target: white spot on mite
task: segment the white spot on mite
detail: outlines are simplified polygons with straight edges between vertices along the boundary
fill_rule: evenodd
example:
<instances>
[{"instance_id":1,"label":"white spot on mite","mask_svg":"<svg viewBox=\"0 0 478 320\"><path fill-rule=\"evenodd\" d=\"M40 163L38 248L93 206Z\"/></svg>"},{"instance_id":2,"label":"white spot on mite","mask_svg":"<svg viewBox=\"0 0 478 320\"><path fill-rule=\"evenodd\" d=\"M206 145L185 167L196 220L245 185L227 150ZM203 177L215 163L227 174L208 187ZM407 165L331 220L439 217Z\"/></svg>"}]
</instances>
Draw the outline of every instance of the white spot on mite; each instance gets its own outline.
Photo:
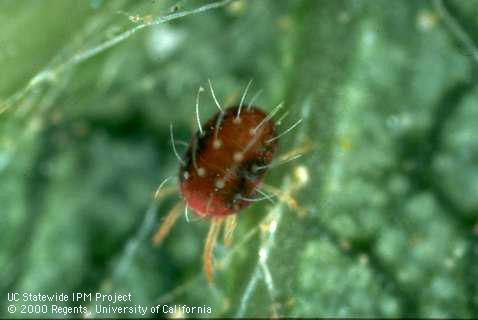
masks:
<instances>
[{"instance_id":1,"label":"white spot on mite","mask_svg":"<svg viewBox=\"0 0 478 320\"><path fill-rule=\"evenodd\" d=\"M206 175L206 170L202 167L201 167L197 169L197 174L201 177L205 177Z\"/></svg>"},{"instance_id":2,"label":"white spot on mite","mask_svg":"<svg viewBox=\"0 0 478 320\"><path fill-rule=\"evenodd\" d=\"M241 194L239 193L238 193L234 195L233 200L235 202L239 201L243 198Z\"/></svg>"},{"instance_id":3,"label":"white spot on mite","mask_svg":"<svg viewBox=\"0 0 478 320\"><path fill-rule=\"evenodd\" d=\"M215 139L213 143L213 148L215 149L219 149L222 145L222 141L218 139Z\"/></svg>"},{"instance_id":4,"label":"white spot on mite","mask_svg":"<svg viewBox=\"0 0 478 320\"><path fill-rule=\"evenodd\" d=\"M219 189L220 189L224 188L225 184L225 181L222 179L217 179L215 182L215 187Z\"/></svg>"},{"instance_id":5,"label":"white spot on mite","mask_svg":"<svg viewBox=\"0 0 478 320\"><path fill-rule=\"evenodd\" d=\"M187 179L185 180L189 179L190 175L189 172L185 171L183 175L184 179Z\"/></svg>"},{"instance_id":6,"label":"white spot on mite","mask_svg":"<svg viewBox=\"0 0 478 320\"><path fill-rule=\"evenodd\" d=\"M254 136L255 134L256 136L256 132L255 128L253 128L249 130L250 135Z\"/></svg>"},{"instance_id":7,"label":"white spot on mite","mask_svg":"<svg viewBox=\"0 0 478 320\"><path fill-rule=\"evenodd\" d=\"M243 160L244 156L242 152L235 152L233 156L233 160L236 162L239 162Z\"/></svg>"},{"instance_id":8,"label":"white spot on mite","mask_svg":"<svg viewBox=\"0 0 478 320\"><path fill-rule=\"evenodd\" d=\"M241 121L240 117L236 117L233 119L233 123L236 124L240 124L241 122Z\"/></svg>"}]
</instances>

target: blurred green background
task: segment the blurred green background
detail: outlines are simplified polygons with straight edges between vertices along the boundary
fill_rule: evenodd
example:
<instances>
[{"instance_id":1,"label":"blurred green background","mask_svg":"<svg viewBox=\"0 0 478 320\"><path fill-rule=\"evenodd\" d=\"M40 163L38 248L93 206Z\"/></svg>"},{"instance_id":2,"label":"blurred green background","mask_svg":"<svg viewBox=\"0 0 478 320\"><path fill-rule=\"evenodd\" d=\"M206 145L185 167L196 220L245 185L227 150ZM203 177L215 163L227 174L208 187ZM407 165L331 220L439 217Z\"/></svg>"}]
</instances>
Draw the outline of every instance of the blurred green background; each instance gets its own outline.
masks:
<instances>
[{"instance_id":1,"label":"blurred green background","mask_svg":"<svg viewBox=\"0 0 478 320\"><path fill-rule=\"evenodd\" d=\"M120 305L167 305L210 306L213 313L160 314L165 317L232 316L283 316L478 317L478 90L477 83L478 1L272 0L226 1L213 8L154 25L147 24L201 7L213 1L0 0L0 317L65 317L61 314L19 314L22 302L8 302L7 292L73 293L77 292L132 293L132 302ZM257 104L269 111L282 100L289 114L281 130L300 118L305 119L300 127L280 140L280 154L311 143L312 149L300 159L270 171L265 181L294 196L307 215L301 217L285 203L259 202L240 213L233 247L218 245L215 252L216 276L214 284L209 286L202 272L201 252L209 223L191 217L188 224L183 216L160 248L151 245L152 233L179 197L175 195L155 203L151 196L164 178L177 175L178 163L169 144L169 124L173 122L177 140L188 141L195 130L194 99L199 86L207 86L207 78L212 80L219 100L225 104L237 102L248 80L255 80L250 95L262 88ZM201 95L201 119L210 117L216 110L209 93ZM94 316L139 316L115 313L95 315L95 302L85 303ZM11 315L6 307L13 304L18 311ZM61 306L77 306L81 303L69 301Z\"/></svg>"}]
</instances>

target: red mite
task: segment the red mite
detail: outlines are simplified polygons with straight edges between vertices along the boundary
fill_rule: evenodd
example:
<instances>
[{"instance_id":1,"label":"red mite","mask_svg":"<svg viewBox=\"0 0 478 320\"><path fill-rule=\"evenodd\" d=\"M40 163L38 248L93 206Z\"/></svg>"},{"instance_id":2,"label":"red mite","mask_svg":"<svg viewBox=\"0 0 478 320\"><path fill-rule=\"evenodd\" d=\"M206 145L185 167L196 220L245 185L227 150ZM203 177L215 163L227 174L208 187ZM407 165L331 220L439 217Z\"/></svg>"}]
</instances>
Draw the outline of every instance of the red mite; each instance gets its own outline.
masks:
<instances>
[{"instance_id":1,"label":"red mite","mask_svg":"<svg viewBox=\"0 0 478 320\"><path fill-rule=\"evenodd\" d=\"M180 167L179 174L181 192L188 206L193 209L196 214L202 217L222 217L239 212L253 202L258 187L272 160L277 147L277 139L272 140L276 134L275 124L264 112L256 107L243 108L238 116L239 107L231 107L222 112L216 113L193 138L186 153L184 164Z\"/></svg>"},{"instance_id":2,"label":"red mite","mask_svg":"<svg viewBox=\"0 0 478 320\"><path fill-rule=\"evenodd\" d=\"M179 171L180 190L187 207L191 208L199 217L210 219L211 224L204 248L203 258L205 271L209 282L212 282L213 273L212 260L212 253L223 222L225 222L224 241L227 246L230 242L235 225L236 214L241 210L260 199L255 194L259 192L263 194L258 188L272 161L277 148L278 139L280 135L276 135L276 126L272 118L282 105L277 106L269 115L257 107L249 105L246 109L241 106L247 91L247 87L239 105L222 110L215 98L211 85L211 92L220 111L199 128L189 145L184 158L179 157L175 148L171 125L171 134L174 150L181 163ZM168 214L153 238L154 244L159 244L169 232L180 214L182 204L178 204ZM156 195L157 199L170 192L159 192L165 181L159 187ZM195 108L198 113L198 101Z\"/></svg>"}]
</instances>

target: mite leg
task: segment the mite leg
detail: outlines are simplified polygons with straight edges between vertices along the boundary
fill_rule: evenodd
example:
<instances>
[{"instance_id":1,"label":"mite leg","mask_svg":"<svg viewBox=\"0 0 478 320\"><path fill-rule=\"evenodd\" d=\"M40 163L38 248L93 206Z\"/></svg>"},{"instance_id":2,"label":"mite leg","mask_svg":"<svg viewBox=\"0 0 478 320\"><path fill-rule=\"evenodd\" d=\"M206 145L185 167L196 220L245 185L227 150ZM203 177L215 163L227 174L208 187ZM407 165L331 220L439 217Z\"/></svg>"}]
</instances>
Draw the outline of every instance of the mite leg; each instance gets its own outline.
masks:
<instances>
[{"instance_id":1,"label":"mite leg","mask_svg":"<svg viewBox=\"0 0 478 320\"><path fill-rule=\"evenodd\" d=\"M153 242L155 246L159 245L162 241L169 233L178 218L182 213L182 203L180 202L174 206L168 214L158 230L154 235L153 238Z\"/></svg>"},{"instance_id":2,"label":"mite leg","mask_svg":"<svg viewBox=\"0 0 478 320\"><path fill-rule=\"evenodd\" d=\"M233 233L237 225L237 218L236 214L232 214L232 215L227 216L225 223L224 236L224 245L226 246L230 246L231 242L232 244Z\"/></svg>"},{"instance_id":3,"label":"mite leg","mask_svg":"<svg viewBox=\"0 0 478 320\"><path fill-rule=\"evenodd\" d=\"M212 284L213 278L213 270L212 255L221 226L224 220L223 218L213 218L211 224L206 241L203 254L204 271L205 271L208 282Z\"/></svg>"},{"instance_id":4,"label":"mite leg","mask_svg":"<svg viewBox=\"0 0 478 320\"><path fill-rule=\"evenodd\" d=\"M283 154L279 156L277 161L280 162L286 162L291 161L295 159L299 156L301 156L307 153L313 149L313 145L310 141L306 141L301 145L290 150L284 154Z\"/></svg>"},{"instance_id":5,"label":"mite leg","mask_svg":"<svg viewBox=\"0 0 478 320\"><path fill-rule=\"evenodd\" d=\"M292 184L289 189L285 192L276 187L263 183L262 188L277 197L281 202L285 203L298 214L299 218L305 216L307 210L298 205L297 200L291 195L306 185L309 179L309 174L306 166L299 165L294 168L294 178ZM311 143L307 141L303 145L293 149L281 156L277 162L267 166L270 167L290 162L298 158L303 154L308 152L312 147Z\"/></svg>"},{"instance_id":6,"label":"mite leg","mask_svg":"<svg viewBox=\"0 0 478 320\"><path fill-rule=\"evenodd\" d=\"M306 210L298 205L298 204L295 198L288 192L284 192L278 188L273 186L262 183L262 188L273 194L282 202L286 204L292 209L297 212L298 216L301 217L305 216L306 212Z\"/></svg>"}]
</instances>

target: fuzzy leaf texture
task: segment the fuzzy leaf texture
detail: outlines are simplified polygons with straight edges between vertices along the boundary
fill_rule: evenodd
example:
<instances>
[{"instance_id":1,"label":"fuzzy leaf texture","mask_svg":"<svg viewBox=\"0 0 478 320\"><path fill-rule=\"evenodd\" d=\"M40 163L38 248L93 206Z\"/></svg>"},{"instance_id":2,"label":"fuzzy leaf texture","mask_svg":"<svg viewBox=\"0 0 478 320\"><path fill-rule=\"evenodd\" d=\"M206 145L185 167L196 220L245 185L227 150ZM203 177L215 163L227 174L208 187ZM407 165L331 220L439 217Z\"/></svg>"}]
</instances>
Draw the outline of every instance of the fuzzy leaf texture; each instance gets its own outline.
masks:
<instances>
[{"instance_id":1,"label":"fuzzy leaf texture","mask_svg":"<svg viewBox=\"0 0 478 320\"><path fill-rule=\"evenodd\" d=\"M39 314L19 314L23 301L8 302L7 293L66 293L71 300L55 303L64 307L86 306L91 314L59 314L47 309L46 317L120 316L139 317L139 313L96 312L96 301L71 301L73 292L131 293L132 300L114 306L210 306L211 313L160 312L159 316L208 317L276 316L365 317L478 317L478 93L477 80L478 52L478 1L301 0L297 1L122 1L4 0L0 2L0 253L0 317L35 317ZM208 88L207 80L211 78L217 97L224 106L238 102L249 79L254 80L246 102L260 89L256 104L269 111L282 101L287 114L278 130L283 131L300 118L303 123L280 139L279 155L303 149L303 157L270 169L265 182L295 199L296 205L281 199L259 201L238 214L238 225L230 248L219 242L214 252L215 280L210 286L203 273L202 251L209 224L189 213L189 222L182 216L160 248L150 241L161 221L180 198L178 192L154 202L153 194L164 178L177 175L179 165L171 147L168 125L173 124L176 141L189 141L196 129L195 100L198 87ZM200 97L200 115L203 122L218 110L207 90ZM165 186L179 189L173 178ZM18 308L15 314L8 313L10 304Z\"/></svg>"}]
</instances>

